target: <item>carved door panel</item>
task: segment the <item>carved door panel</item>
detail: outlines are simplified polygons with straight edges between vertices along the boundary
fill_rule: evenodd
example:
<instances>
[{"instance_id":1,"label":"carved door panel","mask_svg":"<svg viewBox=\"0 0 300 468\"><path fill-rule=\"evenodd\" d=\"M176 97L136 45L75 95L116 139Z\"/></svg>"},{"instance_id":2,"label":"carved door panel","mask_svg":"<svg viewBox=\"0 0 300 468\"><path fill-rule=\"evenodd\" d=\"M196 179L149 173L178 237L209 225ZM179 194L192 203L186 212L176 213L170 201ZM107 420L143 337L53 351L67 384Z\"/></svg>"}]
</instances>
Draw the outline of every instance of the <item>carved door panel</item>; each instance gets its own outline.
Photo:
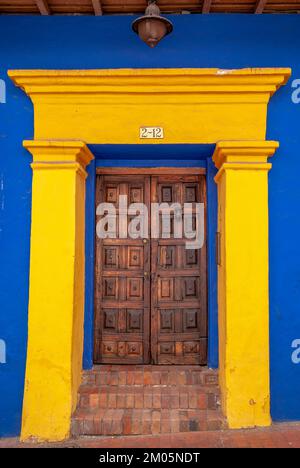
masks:
<instances>
[{"instance_id":1,"label":"carved door panel","mask_svg":"<svg viewBox=\"0 0 300 468\"><path fill-rule=\"evenodd\" d=\"M131 203L144 203L149 207L150 197L150 178L146 176L98 176L96 190L96 207L101 202L112 203L116 209L116 238L110 238L102 239L96 236L96 252L95 319L95 339L94 356L95 362L102 363L140 364L149 363L150 355L149 351L150 343L150 247L148 239L122 238L122 232L119 228L124 220L119 226L120 214L119 196L123 195L127 196L127 205ZM102 217L97 216L95 221L99 222ZM130 215L127 219L127 225L131 222ZM108 223L106 230L112 229Z\"/></svg>"},{"instance_id":2,"label":"carved door panel","mask_svg":"<svg viewBox=\"0 0 300 468\"><path fill-rule=\"evenodd\" d=\"M205 220L206 192L205 178L203 175L197 176L177 176L164 176L152 177L151 190L151 201L170 204L177 203L181 206L185 203L192 203L191 226L187 225L184 231L184 213L175 208L170 225L170 238L164 238L166 229L163 224L162 217L159 217L159 239L150 241L152 252L151 256L152 286L151 298L152 302L151 317L151 352L153 361L158 364L207 364L207 303L206 252L205 235L203 248L193 249L186 249L186 243L191 227L194 231L196 226L195 209L195 203L204 203L204 218ZM181 238L176 238L176 221L182 220L183 234Z\"/></svg>"}]
</instances>

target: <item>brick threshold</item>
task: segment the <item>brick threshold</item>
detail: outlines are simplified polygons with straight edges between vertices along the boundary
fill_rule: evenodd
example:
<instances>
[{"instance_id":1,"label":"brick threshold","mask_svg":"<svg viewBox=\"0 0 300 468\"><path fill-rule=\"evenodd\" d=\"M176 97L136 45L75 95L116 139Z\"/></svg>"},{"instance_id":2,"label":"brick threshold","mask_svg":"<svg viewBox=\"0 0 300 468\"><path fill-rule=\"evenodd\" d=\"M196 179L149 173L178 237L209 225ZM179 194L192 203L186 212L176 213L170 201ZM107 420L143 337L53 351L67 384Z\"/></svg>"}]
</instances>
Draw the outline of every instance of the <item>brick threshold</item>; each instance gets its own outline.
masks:
<instances>
[{"instance_id":1,"label":"brick threshold","mask_svg":"<svg viewBox=\"0 0 300 468\"><path fill-rule=\"evenodd\" d=\"M205 367L195 366L139 366L101 365L83 373L82 384L79 390L77 409L72 418L72 436L125 436L159 434L172 434L176 433L215 430L219 430L226 426L226 422L220 411L219 402L218 371Z\"/></svg>"},{"instance_id":2,"label":"brick threshold","mask_svg":"<svg viewBox=\"0 0 300 468\"><path fill-rule=\"evenodd\" d=\"M292 422L288 423L275 423L271 426L267 428L258 428L239 430L228 430L190 432L175 434L170 434L127 436L93 436L83 436L69 439L59 443L49 443L21 442L16 438L0 438L0 448L97 448L101 449L118 448L221 448L300 448L300 422Z\"/></svg>"}]
</instances>

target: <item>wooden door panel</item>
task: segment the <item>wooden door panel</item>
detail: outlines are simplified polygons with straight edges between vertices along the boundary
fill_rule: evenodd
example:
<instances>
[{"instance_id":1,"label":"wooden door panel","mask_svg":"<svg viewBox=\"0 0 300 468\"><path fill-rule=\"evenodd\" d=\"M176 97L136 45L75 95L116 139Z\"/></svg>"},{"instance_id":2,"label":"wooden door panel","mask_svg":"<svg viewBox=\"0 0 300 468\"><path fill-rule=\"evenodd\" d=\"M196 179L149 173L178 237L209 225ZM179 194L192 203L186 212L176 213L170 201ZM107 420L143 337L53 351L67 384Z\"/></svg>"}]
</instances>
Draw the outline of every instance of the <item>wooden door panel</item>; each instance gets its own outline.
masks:
<instances>
[{"instance_id":1,"label":"wooden door panel","mask_svg":"<svg viewBox=\"0 0 300 468\"><path fill-rule=\"evenodd\" d=\"M137 242L133 246L123 245L106 245L106 241L104 239L102 247L103 271L108 272L118 271L121 269L126 269L130 271L135 270L140 270L143 274L144 270L144 246L142 245L139 246Z\"/></svg>"},{"instance_id":2,"label":"wooden door panel","mask_svg":"<svg viewBox=\"0 0 300 468\"><path fill-rule=\"evenodd\" d=\"M104 276L102 279L102 287L101 289L102 293L101 298L104 305L108 302L112 302L111 301L119 303L122 301L122 303L127 302L133 301L134 303L139 302L143 303L145 296L147 293L146 289L147 287L147 281L144 277L122 277ZM119 272L119 275L122 275L122 272Z\"/></svg>"},{"instance_id":3,"label":"wooden door panel","mask_svg":"<svg viewBox=\"0 0 300 468\"><path fill-rule=\"evenodd\" d=\"M207 343L205 339L201 338L197 341L193 340L193 341L184 340L178 341L171 341L171 338L165 342L164 339L160 340L158 347L158 351L159 359L160 364L169 365L195 365L199 364L204 365L207 359Z\"/></svg>"},{"instance_id":4,"label":"wooden door panel","mask_svg":"<svg viewBox=\"0 0 300 468\"><path fill-rule=\"evenodd\" d=\"M159 323L158 327L161 334L166 333L171 334L180 333L189 334L195 332L199 333L205 336L206 333L207 323L205 314L202 314L200 308L188 308L166 309L159 309Z\"/></svg>"},{"instance_id":5,"label":"wooden door panel","mask_svg":"<svg viewBox=\"0 0 300 468\"><path fill-rule=\"evenodd\" d=\"M132 361L138 361L138 363L143 362L143 342L139 341L121 341L115 341L115 337L111 337L111 340L105 338L102 342L101 349L102 363L120 364L132 363Z\"/></svg>"},{"instance_id":6,"label":"wooden door panel","mask_svg":"<svg viewBox=\"0 0 300 468\"><path fill-rule=\"evenodd\" d=\"M135 239L119 238L119 229L115 239L110 238L100 239L96 236L96 256L95 313L95 334L94 361L98 363L141 364L149 363L150 329L150 244L147 239ZM142 202L149 206L150 194L150 178L146 176L97 176L96 203L105 202L111 203L116 207L118 229L119 203L119 195L126 195L128 203L138 203Z\"/></svg>"},{"instance_id":7,"label":"wooden door panel","mask_svg":"<svg viewBox=\"0 0 300 468\"><path fill-rule=\"evenodd\" d=\"M183 230L182 238L174 238L174 225L171 221L171 238L164 238L164 231L162 227L162 216L159 216L159 238L151 241L151 269L152 273L151 298L151 351L153 360L159 364L206 364L207 360L207 296L206 273L206 244L200 249L187 249ZM205 180L204 176L180 176L160 176L152 177L151 188L151 202L178 204L202 202L206 206ZM176 206L173 219L181 215L183 223L183 213L176 212ZM194 213L192 229L196 227L196 218ZM195 211L194 205L191 212Z\"/></svg>"},{"instance_id":8,"label":"wooden door panel","mask_svg":"<svg viewBox=\"0 0 300 468\"><path fill-rule=\"evenodd\" d=\"M143 270L144 266L144 249L143 247L135 246L133 247L129 246L131 247L126 247L126 254L127 268L134 269L138 269Z\"/></svg>"},{"instance_id":9,"label":"wooden door panel","mask_svg":"<svg viewBox=\"0 0 300 468\"><path fill-rule=\"evenodd\" d=\"M162 245L158 244L158 258L157 271L159 275L161 269L165 272L169 270L175 270L177 267L181 269L188 270L200 268L200 256L198 250L191 249L187 249L182 245Z\"/></svg>"},{"instance_id":10,"label":"wooden door panel","mask_svg":"<svg viewBox=\"0 0 300 468\"><path fill-rule=\"evenodd\" d=\"M102 308L102 321L103 319L102 327L104 332L108 335L115 333L143 333L143 321L144 317L143 313L143 309L129 309L107 308Z\"/></svg>"},{"instance_id":11,"label":"wooden door panel","mask_svg":"<svg viewBox=\"0 0 300 468\"><path fill-rule=\"evenodd\" d=\"M158 282L157 287L157 301L161 302L162 301L176 301L178 302L195 300L195 306L200 302L200 278L188 276L184 277L170 277L170 274L167 275L159 276L157 279Z\"/></svg>"}]
</instances>

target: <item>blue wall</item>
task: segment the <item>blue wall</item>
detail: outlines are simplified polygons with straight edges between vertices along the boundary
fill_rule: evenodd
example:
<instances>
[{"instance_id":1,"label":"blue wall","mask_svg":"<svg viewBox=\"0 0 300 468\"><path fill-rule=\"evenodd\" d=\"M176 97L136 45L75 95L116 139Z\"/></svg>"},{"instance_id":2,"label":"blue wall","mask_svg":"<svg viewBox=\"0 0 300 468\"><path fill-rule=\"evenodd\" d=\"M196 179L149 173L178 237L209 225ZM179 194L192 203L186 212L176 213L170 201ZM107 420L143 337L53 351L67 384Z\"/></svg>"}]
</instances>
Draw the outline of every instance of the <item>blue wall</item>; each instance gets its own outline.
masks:
<instances>
[{"instance_id":1,"label":"blue wall","mask_svg":"<svg viewBox=\"0 0 300 468\"><path fill-rule=\"evenodd\" d=\"M259 16L237 15L176 15L172 19L175 31L153 50L144 45L130 30L131 16L96 17L0 17L0 78L6 82L6 104L0 95L0 244L1 251L0 274L0 339L5 340L7 347L6 364L0 364L0 435L15 435L19 433L23 390L27 328L28 278L31 188L30 157L20 146L23 139L33 137L32 105L27 97L10 83L6 73L9 68L81 68L158 67L217 67L226 68L288 66L293 68L293 79L300 78L299 46L300 40L300 17L296 15L263 15ZM271 341L271 394L273 419L300 419L300 406L298 399L300 388L300 364L292 362L292 341L300 338L300 256L298 251L300 226L299 211L300 192L298 180L300 165L298 150L300 139L299 125L300 105L292 102L291 82L275 95L270 104L268 124L268 138L281 140L281 147L273 161L273 168L270 174L270 291Z\"/></svg>"}]
</instances>

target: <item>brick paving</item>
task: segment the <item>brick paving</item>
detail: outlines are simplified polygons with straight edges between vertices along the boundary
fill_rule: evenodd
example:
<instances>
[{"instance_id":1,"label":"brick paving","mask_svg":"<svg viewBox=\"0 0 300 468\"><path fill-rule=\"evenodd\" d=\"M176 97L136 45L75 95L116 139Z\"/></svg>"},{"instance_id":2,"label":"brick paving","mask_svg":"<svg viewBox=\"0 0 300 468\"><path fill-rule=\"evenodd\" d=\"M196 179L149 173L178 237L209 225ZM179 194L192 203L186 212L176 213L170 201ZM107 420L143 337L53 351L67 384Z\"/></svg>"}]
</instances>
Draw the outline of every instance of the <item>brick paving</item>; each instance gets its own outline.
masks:
<instances>
[{"instance_id":1,"label":"brick paving","mask_svg":"<svg viewBox=\"0 0 300 468\"><path fill-rule=\"evenodd\" d=\"M72 421L72 432L73 436L104 435L130 435L170 433L215 430L225 427L226 423L219 407L220 394L218 384L218 375L217 371L197 366L97 366L92 370L84 373L82 385L79 390L79 397L78 406Z\"/></svg>"},{"instance_id":2,"label":"brick paving","mask_svg":"<svg viewBox=\"0 0 300 468\"><path fill-rule=\"evenodd\" d=\"M300 448L300 423L281 423L272 425L270 428L262 428L243 430L226 430L193 432L173 434L145 435L135 436L105 437L81 437L77 439L73 439L60 443L51 444L21 443L16 439L0 439L0 448L14 447L19 448L47 448L51 447L72 448L157 448Z\"/></svg>"}]
</instances>

